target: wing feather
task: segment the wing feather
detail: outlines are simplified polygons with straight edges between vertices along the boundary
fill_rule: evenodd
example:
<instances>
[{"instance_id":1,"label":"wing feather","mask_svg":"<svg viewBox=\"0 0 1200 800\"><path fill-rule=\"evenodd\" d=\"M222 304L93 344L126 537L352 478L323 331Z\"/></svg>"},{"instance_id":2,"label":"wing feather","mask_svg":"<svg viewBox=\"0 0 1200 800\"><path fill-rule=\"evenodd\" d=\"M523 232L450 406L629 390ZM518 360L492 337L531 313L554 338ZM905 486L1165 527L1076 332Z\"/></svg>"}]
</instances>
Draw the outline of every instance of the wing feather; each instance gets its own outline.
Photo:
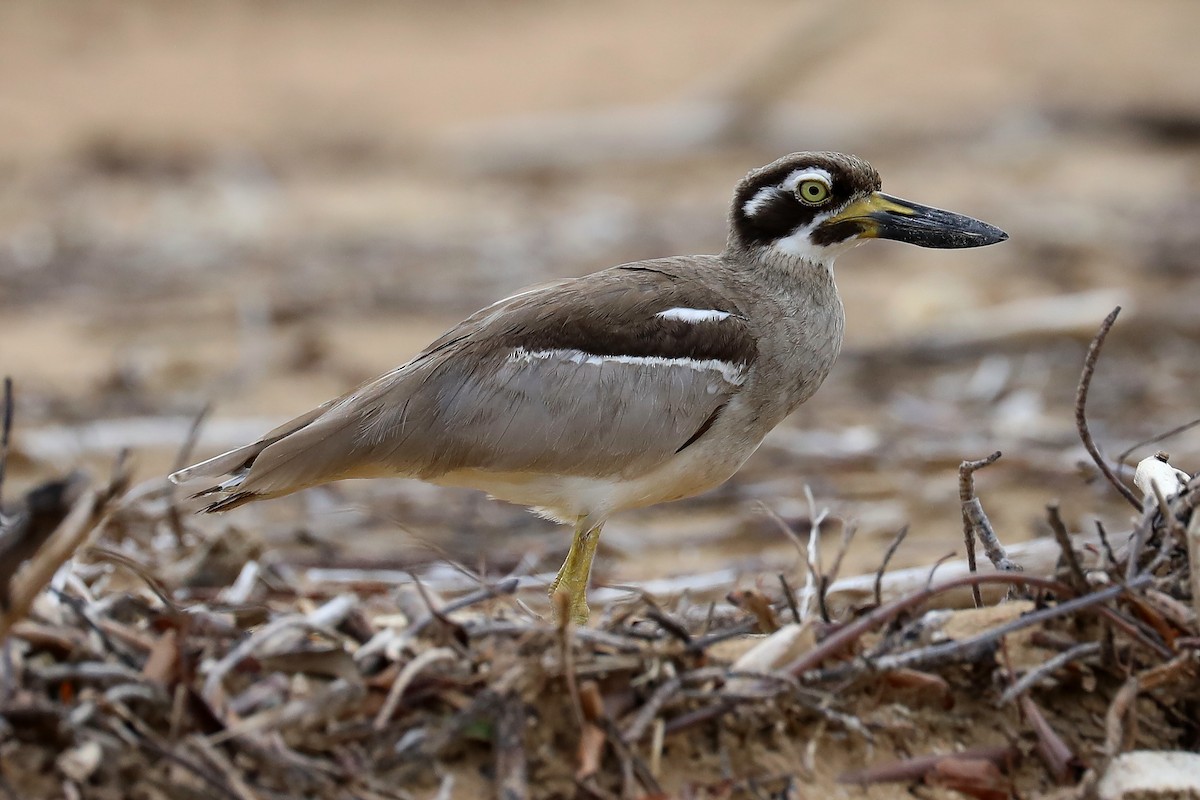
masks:
<instances>
[{"instance_id":1,"label":"wing feather","mask_svg":"<svg viewBox=\"0 0 1200 800\"><path fill-rule=\"evenodd\" d=\"M696 265L666 259L618 268L524 292L481 310L436 340L413 361L301 417L251 445L183 471L182 475L214 475L219 467L244 470L240 478L214 487L234 501L277 495L340 478L398 475L432 479L461 469L587 475L635 474L655 467L704 435L737 392L756 358L759 330L721 288L695 279ZM658 313L678 308L723 311L703 322Z\"/></svg>"}]
</instances>

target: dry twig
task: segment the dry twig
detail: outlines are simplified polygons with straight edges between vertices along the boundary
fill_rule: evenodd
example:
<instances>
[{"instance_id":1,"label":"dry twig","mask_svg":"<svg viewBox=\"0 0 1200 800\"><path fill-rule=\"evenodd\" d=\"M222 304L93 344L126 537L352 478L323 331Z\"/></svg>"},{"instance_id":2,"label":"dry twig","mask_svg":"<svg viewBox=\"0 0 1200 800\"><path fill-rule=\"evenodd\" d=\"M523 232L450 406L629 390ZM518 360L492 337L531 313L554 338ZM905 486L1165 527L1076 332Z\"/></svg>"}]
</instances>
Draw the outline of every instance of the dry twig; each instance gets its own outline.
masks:
<instances>
[{"instance_id":1,"label":"dry twig","mask_svg":"<svg viewBox=\"0 0 1200 800\"><path fill-rule=\"evenodd\" d=\"M973 473L977 470L992 464L1001 457L1001 452L997 451L985 458L973 461L963 461L959 468L959 490L962 513L965 548L970 572L974 574L977 570L975 547L976 538L984 531L991 533L991 526L975 494ZM972 592L976 608L982 606L982 599L977 586L972 586ZM992 532L991 540L995 538Z\"/></svg>"},{"instance_id":2,"label":"dry twig","mask_svg":"<svg viewBox=\"0 0 1200 800\"><path fill-rule=\"evenodd\" d=\"M194 418L178 451L171 472L177 472L187 466L190 460L204 422L211 410L211 403L206 403ZM178 547L183 544L185 530L182 516L177 504L178 488L174 481L167 481L167 519L170 527L175 537L175 542Z\"/></svg>"},{"instance_id":3,"label":"dry twig","mask_svg":"<svg viewBox=\"0 0 1200 800\"><path fill-rule=\"evenodd\" d=\"M14 624L25 617L37 596L63 564L67 562L98 526L113 500L124 491L128 483L128 474L120 463L108 487L102 490L84 489L62 522L56 526L45 542L31 557L24 570L12 577L8 587L8 604L0 616L0 640L7 636Z\"/></svg>"},{"instance_id":4,"label":"dry twig","mask_svg":"<svg viewBox=\"0 0 1200 800\"><path fill-rule=\"evenodd\" d=\"M1097 642L1083 642L1053 657L1013 682L1004 692L996 705L1006 705L1029 690L1033 685L1069 663L1078 662L1101 651L1101 645Z\"/></svg>"},{"instance_id":5,"label":"dry twig","mask_svg":"<svg viewBox=\"0 0 1200 800\"><path fill-rule=\"evenodd\" d=\"M908 534L909 526L904 524L894 535L885 552L879 568L876 572L873 588L874 592L874 607L882 606L882 580L891 559ZM971 569L974 570L973 555Z\"/></svg>"},{"instance_id":6,"label":"dry twig","mask_svg":"<svg viewBox=\"0 0 1200 800\"><path fill-rule=\"evenodd\" d=\"M1080 761L1050 724L1041 710L1028 694L1021 694L1019 701L1022 713L1033 728L1038 740L1037 751L1040 757L1055 779L1061 784L1065 783L1073 771L1078 768Z\"/></svg>"},{"instance_id":7,"label":"dry twig","mask_svg":"<svg viewBox=\"0 0 1200 800\"><path fill-rule=\"evenodd\" d=\"M1105 319L1089 346L1077 390L1075 401L1075 414L1077 430L1084 445L1097 467L1113 487L1137 509L1141 510L1142 505L1134 493L1117 478L1101 453L1090 432L1086 414L1086 405L1091 382L1099 355L1105 339L1122 308L1118 305Z\"/></svg>"},{"instance_id":8,"label":"dry twig","mask_svg":"<svg viewBox=\"0 0 1200 800\"><path fill-rule=\"evenodd\" d=\"M1068 568L1071 586L1079 593L1087 591L1087 580L1074 549L1068 532L1060 514L1058 503L1051 503L1046 506L1048 523L1062 552L1063 558Z\"/></svg>"},{"instance_id":9,"label":"dry twig","mask_svg":"<svg viewBox=\"0 0 1200 800\"><path fill-rule=\"evenodd\" d=\"M837 578L845 555L848 550L858 528L853 522L844 522L842 531L842 535L834 561L829 571L820 575L817 596L819 610L823 621L829 623L831 619L826 602L826 598L830 584Z\"/></svg>"},{"instance_id":10,"label":"dry twig","mask_svg":"<svg viewBox=\"0 0 1200 800\"><path fill-rule=\"evenodd\" d=\"M1141 448L1152 444L1156 444L1192 429L1200 424L1200 418L1197 418L1149 438L1138 442L1129 447L1116 457L1116 464L1123 464L1132 453Z\"/></svg>"},{"instance_id":11,"label":"dry twig","mask_svg":"<svg viewBox=\"0 0 1200 800\"><path fill-rule=\"evenodd\" d=\"M838 777L838 783L864 786L882 783L902 782L909 783L921 779L940 763L951 758L984 760L1005 768L1020 757L1020 751L1009 745L990 745L962 750L951 755L941 754L916 757L900 761L845 773Z\"/></svg>"},{"instance_id":12,"label":"dry twig","mask_svg":"<svg viewBox=\"0 0 1200 800\"><path fill-rule=\"evenodd\" d=\"M1003 573L969 575L911 595L883 606L838 630L819 645L784 668L790 674L801 678L828 658L845 651L866 632L882 626L901 613L921 605L935 594L975 583L1004 583L1048 589L1069 596L1071 589L1058 581L1020 573L1007 572ZM1100 604L1116 597L1124 591L1148 584L1148 578L1144 575L1134 583L1123 586L1115 586L1028 614L1014 621L971 638L952 641L877 659L864 665L843 669L836 668L814 677L823 680L844 677L853 672L942 663L947 659L959 658L964 652L992 645L1000 638L1014 631L1048 619Z\"/></svg>"}]
</instances>

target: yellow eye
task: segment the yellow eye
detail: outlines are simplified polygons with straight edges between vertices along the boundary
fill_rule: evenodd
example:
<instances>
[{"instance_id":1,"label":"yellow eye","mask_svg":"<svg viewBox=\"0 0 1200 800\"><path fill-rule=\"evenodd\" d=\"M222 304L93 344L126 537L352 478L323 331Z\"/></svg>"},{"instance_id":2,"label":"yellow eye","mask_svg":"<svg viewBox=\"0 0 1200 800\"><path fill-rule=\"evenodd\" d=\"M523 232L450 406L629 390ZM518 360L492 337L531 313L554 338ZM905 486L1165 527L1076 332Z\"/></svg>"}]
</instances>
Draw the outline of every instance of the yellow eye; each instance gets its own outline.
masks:
<instances>
[{"instance_id":1,"label":"yellow eye","mask_svg":"<svg viewBox=\"0 0 1200 800\"><path fill-rule=\"evenodd\" d=\"M796 193L800 201L808 205L820 205L828 199L830 192L830 188L825 182L815 179L801 181L797 188Z\"/></svg>"}]
</instances>

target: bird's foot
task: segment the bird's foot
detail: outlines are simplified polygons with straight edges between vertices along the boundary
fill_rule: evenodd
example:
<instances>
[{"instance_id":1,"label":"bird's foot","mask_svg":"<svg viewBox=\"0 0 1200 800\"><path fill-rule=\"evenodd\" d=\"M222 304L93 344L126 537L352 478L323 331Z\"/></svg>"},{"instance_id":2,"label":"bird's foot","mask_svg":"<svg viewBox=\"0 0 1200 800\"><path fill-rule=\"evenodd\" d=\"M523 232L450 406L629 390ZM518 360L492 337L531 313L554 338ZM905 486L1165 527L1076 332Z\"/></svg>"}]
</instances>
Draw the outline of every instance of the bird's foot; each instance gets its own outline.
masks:
<instances>
[{"instance_id":1,"label":"bird's foot","mask_svg":"<svg viewBox=\"0 0 1200 800\"><path fill-rule=\"evenodd\" d=\"M564 576L560 573L552 583L548 592L555 621L562 624L564 617L580 627L586 625L590 616L590 611L586 597L586 581L582 587L572 586L570 581L564 580Z\"/></svg>"},{"instance_id":2,"label":"bird's foot","mask_svg":"<svg viewBox=\"0 0 1200 800\"><path fill-rule=\"evenodd\" d=\"M598 544L602 524L591 525L585 516L578 521L567 557L549 588L549 594L555 619L559 624L566 618L578 625L585 625L590 617L586 596L593 561Z\"/></svg>"}]
</instances>

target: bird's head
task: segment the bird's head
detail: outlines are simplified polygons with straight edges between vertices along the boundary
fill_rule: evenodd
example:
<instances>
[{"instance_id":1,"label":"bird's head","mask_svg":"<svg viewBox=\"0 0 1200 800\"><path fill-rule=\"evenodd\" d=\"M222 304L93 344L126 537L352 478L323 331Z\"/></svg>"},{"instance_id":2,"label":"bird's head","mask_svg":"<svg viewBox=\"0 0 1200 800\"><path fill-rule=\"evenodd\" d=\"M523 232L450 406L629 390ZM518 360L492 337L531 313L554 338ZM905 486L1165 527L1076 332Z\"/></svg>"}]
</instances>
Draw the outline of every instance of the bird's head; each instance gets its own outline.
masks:
<instances>
[{"instance_id":1,"label":"bird's head","mask_svg":"<svg viewBox=\"0 0 1200 800\"><path fill-rule=\"evenodd\" d=\"M891 239L930 248L963 248L987 245L1007 240L1007 234L993 226L973 218L907 201L881 192L880 176L870 164L855 156L829 152L805 152L791 154L749 173L737 186L731 211L729 250L752 256L776 256L829 266L838 254L872 238Z\"/></svg>"}]
</instances>

